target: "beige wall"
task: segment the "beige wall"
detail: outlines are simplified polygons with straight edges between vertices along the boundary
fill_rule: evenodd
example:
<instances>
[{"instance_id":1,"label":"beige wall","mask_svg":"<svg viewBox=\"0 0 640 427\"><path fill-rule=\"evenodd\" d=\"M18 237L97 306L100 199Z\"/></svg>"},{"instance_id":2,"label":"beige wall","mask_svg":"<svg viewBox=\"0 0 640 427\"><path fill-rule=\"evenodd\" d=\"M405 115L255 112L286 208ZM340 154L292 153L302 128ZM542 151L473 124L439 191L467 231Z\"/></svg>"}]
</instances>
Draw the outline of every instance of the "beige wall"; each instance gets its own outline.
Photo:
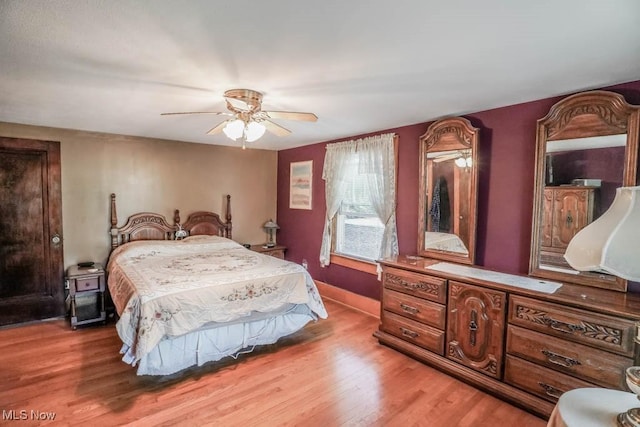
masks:
<instances>
[{"instance_id":1,"label":"beige wall","mask_svg":"<svg viewBox=\"0 0 640 427\"><path fill-rule=\"evenodd\" d=\"M277 152L200 144L62 129L30 126L0 122L0 135L8 137L53 140L61 143L64 256L65 267L83 260L106 261L110 248L109 195L114 192L117 196L118 225L123 225L129 215L142 211L161 213L173 224L173 209L179 209L184 222L190 212L208 210L224 215L224 200L226 193L231 195L233 239L242 243L262 243L266 237L261 225L269 218L275 219L277 186Z\"/></svg>"}]
</instances>

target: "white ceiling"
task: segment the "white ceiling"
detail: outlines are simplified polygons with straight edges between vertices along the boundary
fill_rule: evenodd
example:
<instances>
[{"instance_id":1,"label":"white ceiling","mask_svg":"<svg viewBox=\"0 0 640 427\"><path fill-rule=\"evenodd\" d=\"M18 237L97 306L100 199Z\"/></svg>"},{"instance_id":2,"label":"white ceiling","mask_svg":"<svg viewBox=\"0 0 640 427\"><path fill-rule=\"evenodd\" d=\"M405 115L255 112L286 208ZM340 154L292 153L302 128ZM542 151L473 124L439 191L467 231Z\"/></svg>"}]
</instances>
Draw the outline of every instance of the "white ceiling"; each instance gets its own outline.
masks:
<instances>
[{"instance_id":1,"label":"white ceiling","mask_svg":"<svg viewBox=\"0 0 640 427\"><path fill-rule=\"evenodd\" d=\"M188 116L160 116L161 111L224 111L223 91L233 88L249 88L264 92L263 109L315 112L319 118L317 123L277 121L294 132L288 137L264 136L254 146L277 150L473 112L640 79L640 0L325 0L319 1L289 0L107 0L0 0L0 121L215 144L237 145L222 134L211 136L205 133L225 117L204 115Z\"/></svg>"}]
</instances>

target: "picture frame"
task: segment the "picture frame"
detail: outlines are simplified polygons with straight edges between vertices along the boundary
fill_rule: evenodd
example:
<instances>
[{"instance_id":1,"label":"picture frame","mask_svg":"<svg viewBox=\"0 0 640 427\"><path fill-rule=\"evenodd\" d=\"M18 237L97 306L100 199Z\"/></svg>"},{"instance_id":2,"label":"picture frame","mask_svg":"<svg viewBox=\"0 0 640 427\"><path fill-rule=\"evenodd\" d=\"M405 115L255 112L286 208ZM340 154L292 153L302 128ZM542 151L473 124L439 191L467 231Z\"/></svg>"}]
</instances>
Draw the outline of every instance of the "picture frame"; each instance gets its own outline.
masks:
<instances>
[{"instance_id":1,"label":"picture frame","mask_svg":"<svg viewBox=\"0 0 640 427\"><path fill-rule=\"evenodd\" d=\"M289 199L289 209L295 209L312 210L312 198L313 160L307 160L309 161L291 162L290 165L290 176Z\"/></svg>"}]
</instances>

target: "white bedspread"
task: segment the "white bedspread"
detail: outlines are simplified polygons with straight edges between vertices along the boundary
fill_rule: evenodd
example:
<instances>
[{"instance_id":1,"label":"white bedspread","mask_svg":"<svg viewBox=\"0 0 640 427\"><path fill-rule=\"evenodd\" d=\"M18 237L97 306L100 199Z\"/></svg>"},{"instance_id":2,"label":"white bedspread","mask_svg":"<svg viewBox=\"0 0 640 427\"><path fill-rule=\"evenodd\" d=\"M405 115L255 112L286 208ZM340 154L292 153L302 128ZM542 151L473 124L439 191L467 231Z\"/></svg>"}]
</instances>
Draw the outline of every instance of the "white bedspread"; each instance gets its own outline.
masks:
<instances>
[{"instance_id":1,"label":"white bedspread","mask_svg":"<svg viewBox=\"0 0 640 427\"><path fill-rule=\"evenodd\" d=\"M107 268L109 289L120 318L116 326L121 340L131 348L134 358L139 360L147 354L164 338L181 336L211 322L229 322L249 316L253 312L267 312L276 310L286 304L306 304L319 317L326 318L327 314L312 278L301 265L251 251L231 240L215 236L195 236L181 241L142 241L132 242L117 248L112 254Z\"/></svg>"}]
</instances>

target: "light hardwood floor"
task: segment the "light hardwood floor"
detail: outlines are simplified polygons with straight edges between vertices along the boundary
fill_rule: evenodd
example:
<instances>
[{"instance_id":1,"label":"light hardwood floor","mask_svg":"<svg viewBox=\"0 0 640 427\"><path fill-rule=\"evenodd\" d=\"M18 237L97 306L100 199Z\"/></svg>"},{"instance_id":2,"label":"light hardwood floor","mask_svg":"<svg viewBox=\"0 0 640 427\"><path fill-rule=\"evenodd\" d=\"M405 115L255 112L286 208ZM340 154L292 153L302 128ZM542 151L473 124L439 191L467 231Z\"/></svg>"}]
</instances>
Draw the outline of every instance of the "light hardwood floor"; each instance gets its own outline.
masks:
<instances>
[{"instance_id":1,"label":"light hardwood floor","mask_svg":"<svg viewBox=\"0 0 640 427\"><path fill-rule=\"evenodd\" d=\"M71 331L67 322L59 320L0 330L0 416L0 425L8 424L7 416L26 416L27 420L9 425L37 425L31 418L32 412L55 413L54 425L131 425L302 426L499 426L544 427L544 421L378 343L371 335L378 325L377 319L326 299L329 319L312 324L294 335L236 360L205 366L171 378L137 377L133 368L122 362L118 353L120 343L113 324Z\"/></svg>"}]
</instances>

